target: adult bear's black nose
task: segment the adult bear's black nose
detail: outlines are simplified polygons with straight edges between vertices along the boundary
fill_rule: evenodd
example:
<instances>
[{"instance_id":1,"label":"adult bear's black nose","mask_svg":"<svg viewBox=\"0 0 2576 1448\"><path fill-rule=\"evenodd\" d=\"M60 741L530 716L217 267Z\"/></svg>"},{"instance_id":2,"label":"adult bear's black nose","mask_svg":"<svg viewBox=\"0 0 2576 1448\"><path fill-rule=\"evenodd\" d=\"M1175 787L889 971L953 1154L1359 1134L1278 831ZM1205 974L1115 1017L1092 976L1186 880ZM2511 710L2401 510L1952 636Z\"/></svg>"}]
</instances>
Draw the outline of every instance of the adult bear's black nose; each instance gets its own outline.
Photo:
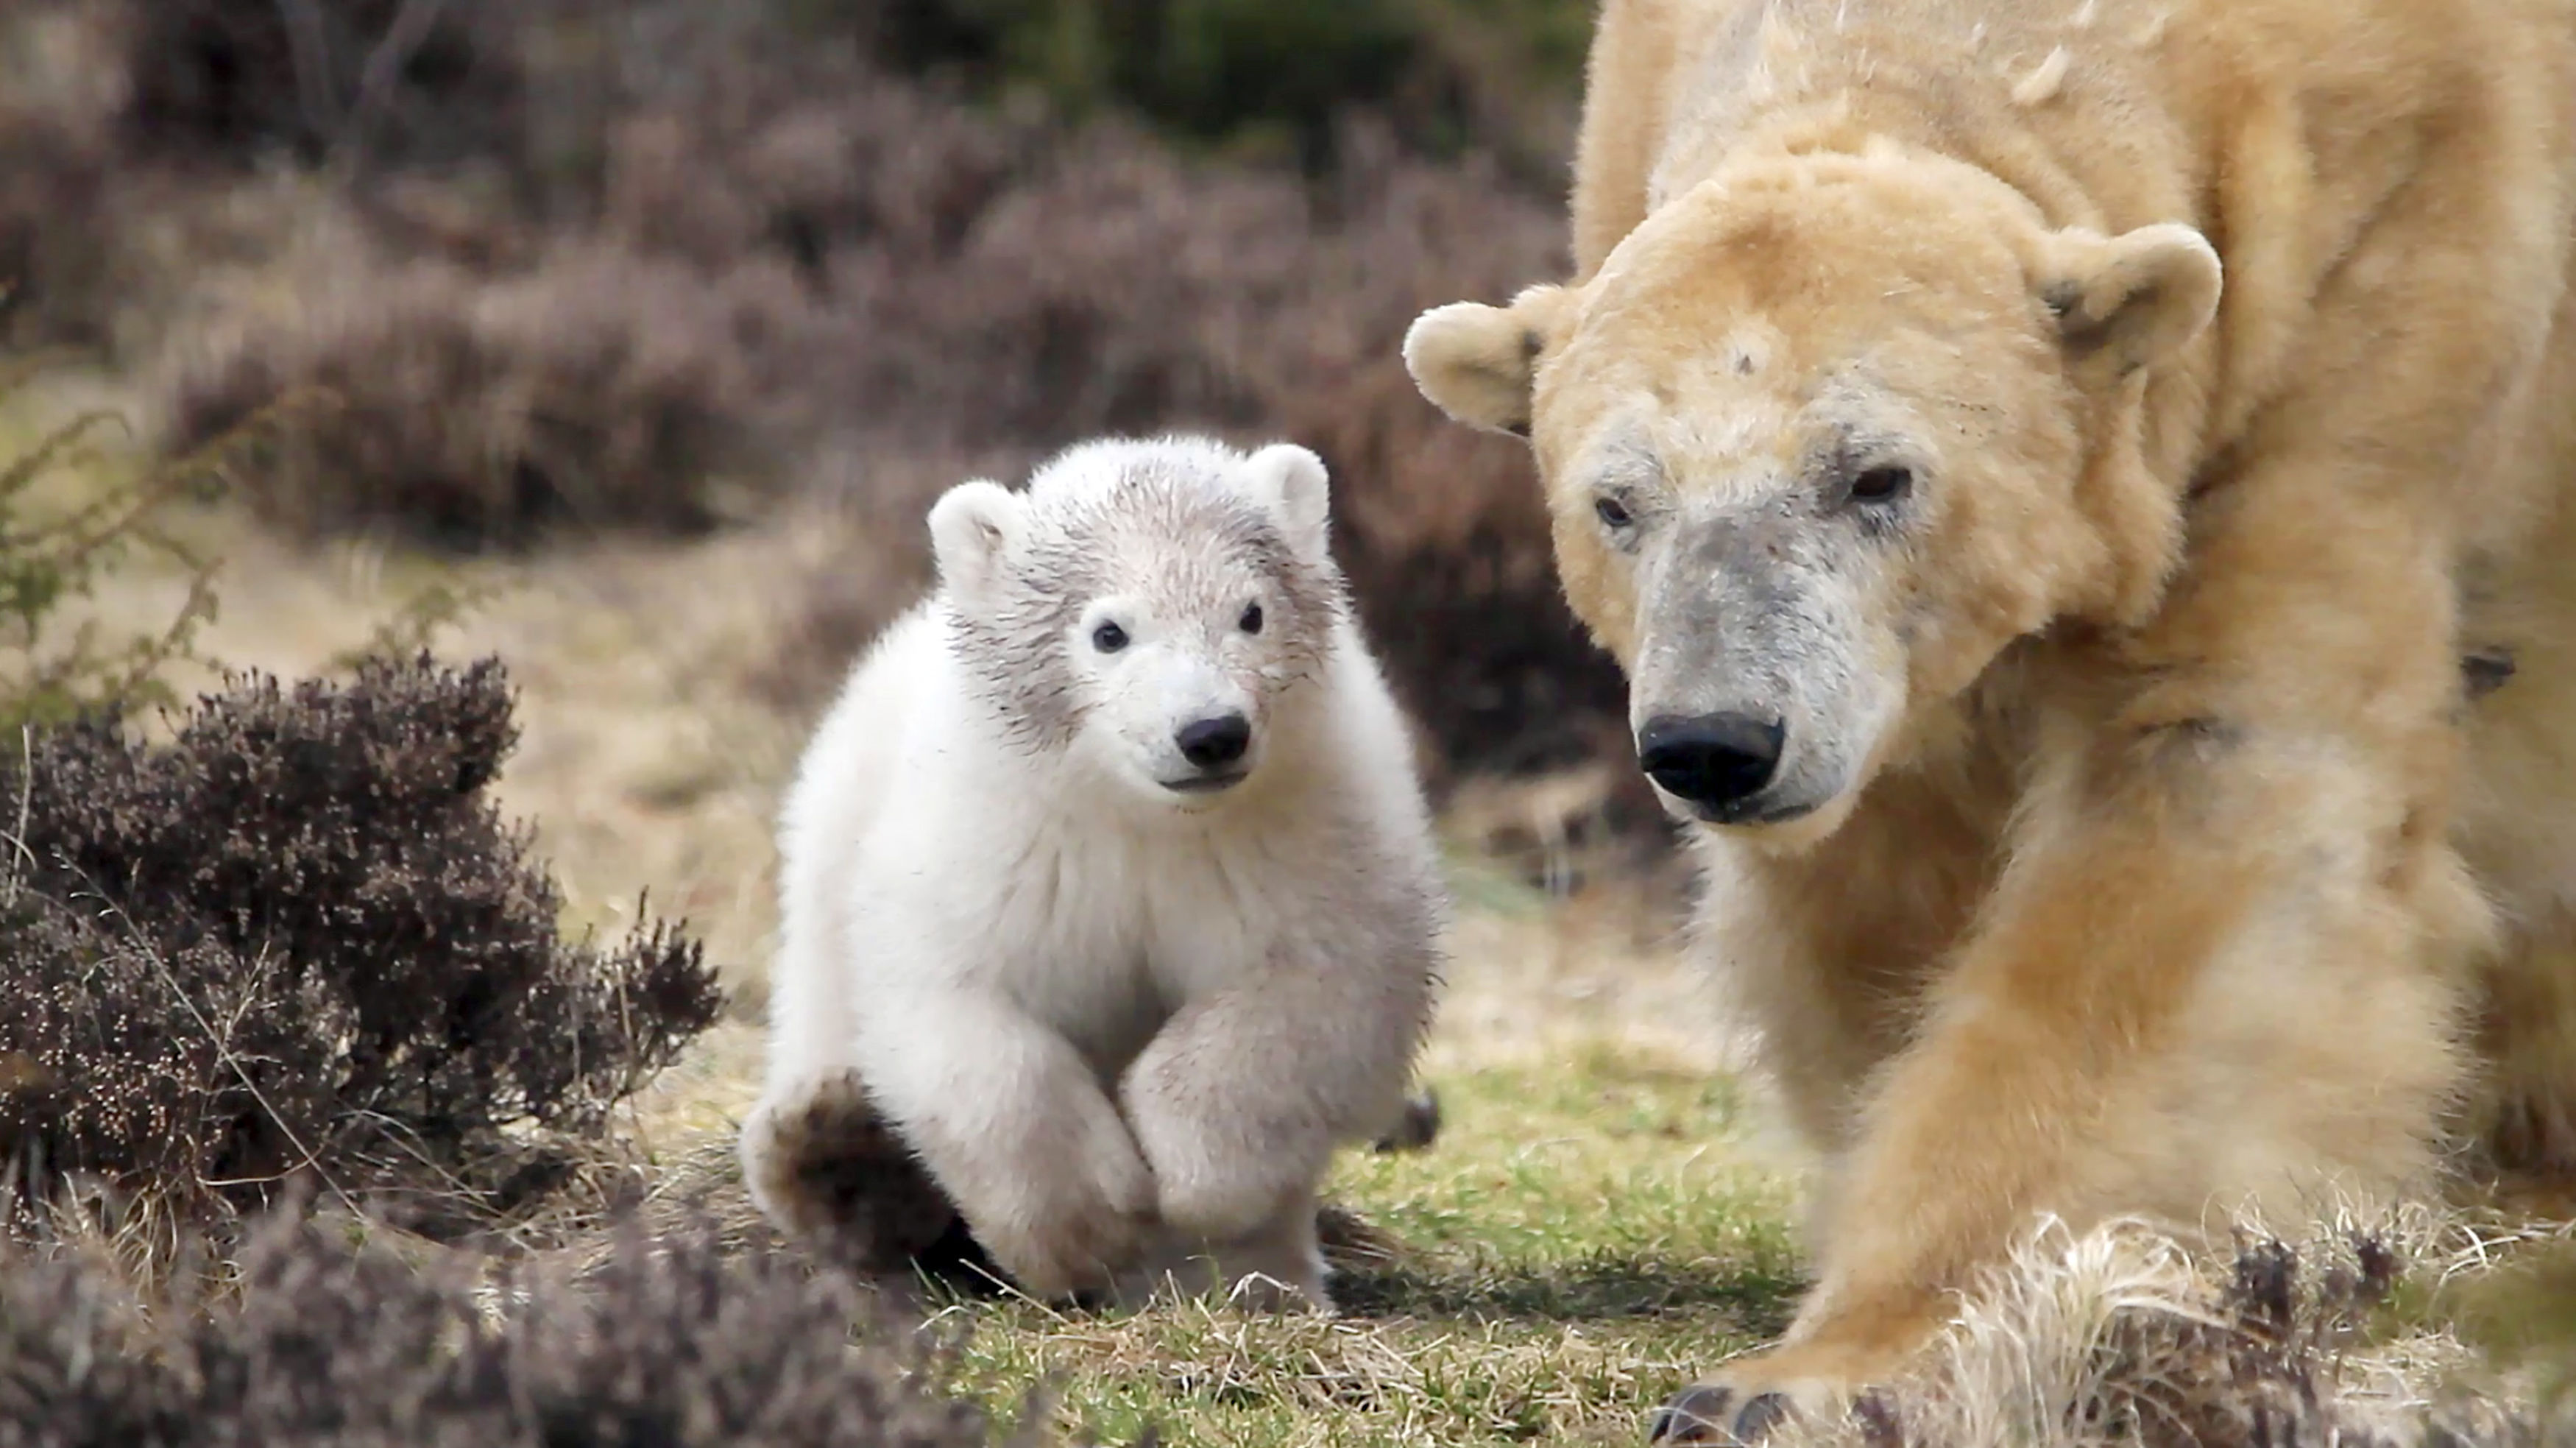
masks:
<instances>
[{"instance_id":1,"label":"adult bear's black nose","mask_svg":"<svg viewBox=\"0 0 2576 1448\"><path fill-rule=\"evenodd\" d=\"M1253 733L1249 722L1240 712L1193 721L1181 727L1176 733L1176 742L1187 761L1200 769L1212 769L1235 763L1246 753Z\"/></svg>"},{"instance_id":2,"label":"adult bear's black nose","mask_svg":"<svg viewBox=\"0 0 2576 1448\"><path fill-rule=\"evenodd\" d=\"M1659 716L1649 719L1637 733L1640 766L1659 788L1716 818L1726 818L1767 786L1776 771L1784 747L1785 729L1781 722L1741 713L1724 712L1690 717Z\"/></svg>"}]
</instances>

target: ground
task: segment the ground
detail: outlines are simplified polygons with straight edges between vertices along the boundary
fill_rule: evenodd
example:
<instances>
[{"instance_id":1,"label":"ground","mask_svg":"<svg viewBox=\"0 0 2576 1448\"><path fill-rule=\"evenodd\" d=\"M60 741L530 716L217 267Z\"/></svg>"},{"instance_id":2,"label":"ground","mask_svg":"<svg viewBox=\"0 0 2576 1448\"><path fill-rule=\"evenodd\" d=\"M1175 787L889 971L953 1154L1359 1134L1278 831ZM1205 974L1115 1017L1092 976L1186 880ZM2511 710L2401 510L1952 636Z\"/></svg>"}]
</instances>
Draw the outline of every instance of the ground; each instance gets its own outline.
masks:
<instances>
[{"instance_id":1,"label":"ground","mask_svg":"<svg viewBox=\"0 0 2576 1448\"><path fill-rule=\"evenodd\" d=\"M1639 1441L1644 1413L1719 1359L1780 1329L1802 1285L1792 1221L1804 1161L1735 1064L1740 1058L1674 945L1675 901L1638 881L1598 878L1572 894L1538 890L1472 847L1490 814L1585 786L1573 779L1485 797L1450 819L1459 907L1446 1000L1423 1065L1445 1111L1439 1142L1419 1155L1346 1155L1327 1188L1384 1254L1344 1278L1340 1318L1248 1318L1204 1306L1081 1316L1018 1301L930 1300L940 1326L967 1329L964 1387L1010 1413L1040 1387L1061 1427L1126 1442L1149 1421L1170 1441L1215 1445ZM290 547L218 508L180 521L188 537L222 558L222 614L201 641L210 658L295 675L324 669L423 588L460 585L483 598L437 645L453 658L499 653L521 692L522 747L498 787L506 811L533 824L576 922L616 931L648 890L654 913L687 917L734 991L735 1011L643 1096L625 1126L671 1191L730 1171L732 1130L758 1090L761 965L772 920L770 815L807 723L751 701L735 671L774 639L794 608L793 582L832 535L797 518L698 544L597 543L521 558L445 564L379 544ZM164 621L184 591L176 573L148 565L121 577L94 605L101 622L143 628ZM33 399L41 413L121 395L69 382ZM38 411L0 414L0 454L35 434Z\"/></svg>"}]
</instances>

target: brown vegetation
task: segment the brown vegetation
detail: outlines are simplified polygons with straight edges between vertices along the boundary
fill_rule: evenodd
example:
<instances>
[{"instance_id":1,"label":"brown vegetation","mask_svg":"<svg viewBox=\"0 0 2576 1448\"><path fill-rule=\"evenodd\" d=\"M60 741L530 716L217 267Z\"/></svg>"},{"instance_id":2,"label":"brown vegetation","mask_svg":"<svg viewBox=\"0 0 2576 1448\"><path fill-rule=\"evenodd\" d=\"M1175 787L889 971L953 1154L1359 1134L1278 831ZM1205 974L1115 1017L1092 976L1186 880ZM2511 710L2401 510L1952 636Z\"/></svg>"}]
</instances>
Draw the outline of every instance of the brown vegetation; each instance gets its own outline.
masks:
<instances>
[{"instance_id":1,"label":"brown vegetation","mask_svg":"<svg viewBox=\"0 0 2576 1448\"><path fill-rule=\"evenodd\" d=\"M182 447L220 438L287 397L304 399L298 418L242 475L241 496L266 519L308 536L387 527L447 545L520 545L567 523L687 534L723 520L728 481L749 475L752 383L734 333L739 308L688 272L624 254L580 246L530 276L487 282L446 263L417 261L316 280L296 310L253 327L181 368L168 400L171 426Z\"/></svg>"},{"instance_id":2,"label":"brown vegetation","mask_svg":"<svg viewBox=\"0 0 2576 1448\"><path fill-rule=\"evenodd\" d=\"M353 1245L321 1225L280 1217L254 1234L240 1259L238 1284L221 1296L144 1311L113 1271L75 1255L17 1261L0 1270L0 1448L188 1448L254 1444L280 1448L692 1448L757 1443L783 1448L946 1448L1037 1439L1033 1428L1005 1437L979 1408L950 1395L951 1360L929 1343L908 1344L872 1317L861 1289L761 1247L723 1248L704 1230L648 1240L628 1234L580 1281L507 1277L491 1292L459 1263L423 1270L378 1246ZM855 1350L848 1339L854 1319L874 1328Z\"/></svg>"},{"instance_id":3,"label":"brown vegetation","mask_svg":"<svg viewBox=\"0 0 2576 1448\"><path fill-rule=\"evenodd\" d=\"M1428 158L1394 91L1329 113L1330 167L1319 173L1192 158L1108 109L1070 126L1060 112L979 106L879 58L946 69L856 6L715 13L675 4L440 5L420 35L392 33L403 7L49 0L56 30L113 59L114 83L0 111L0 135L33 162L0 183L0 252L26 275L22 333L125 345L161 329L122 310L185 320L153 357L171 446L194 446L288 395L314 402L239 487L266 517L299 534L390 530L448 546L529 545L570 530L689 532L741 518L794 493L846 520L849 559L825 571L798 640L751 671L773 698L811 708L853 650L925 577L920 517L937 490L975 472L1016 475L1050 450L1095 433L1197 428L1313 444L1337 473L1341 546L1374 635L1449 766L1520 770L1619 748L1619 682L1559 601L1524 450L1447 426L1412 392L1395 350L1420 308L1463 291L1497 295L1561 267L1559 206L1489 157ZM187 308L141 281L144 251L202 269ZM1255 49L1277 39L1220 6L1191 23ZM288 22L310 10L329 22L309 35Z\"/></svg>"},{"instance_id":4,"label":"brown vegetation","mask_svg":"<svg viewBox=\"0 0 2576 1448\"><path fill-rule=\"evenodd\" d=\"M560 939L555 887L484 795L515 738L509 693L496 663L454 672L419 663L369 662L345 685L247 680L193 710L166 745L137 742L113 716L29 732L21 756L0 761L11 857L0 902L0 946L12 981L0 1008L0 1153L13 1228L45 1237L67 1207L90 1200L139 1229L139 1250L163 1253L181 1225L216 1225L299 1181L421 1233L452 1238L527 1213L568 1182L610 1111L715 1020L722 1001L694 942L656 923L610 951Z\"/></svg>"}]
</instances>

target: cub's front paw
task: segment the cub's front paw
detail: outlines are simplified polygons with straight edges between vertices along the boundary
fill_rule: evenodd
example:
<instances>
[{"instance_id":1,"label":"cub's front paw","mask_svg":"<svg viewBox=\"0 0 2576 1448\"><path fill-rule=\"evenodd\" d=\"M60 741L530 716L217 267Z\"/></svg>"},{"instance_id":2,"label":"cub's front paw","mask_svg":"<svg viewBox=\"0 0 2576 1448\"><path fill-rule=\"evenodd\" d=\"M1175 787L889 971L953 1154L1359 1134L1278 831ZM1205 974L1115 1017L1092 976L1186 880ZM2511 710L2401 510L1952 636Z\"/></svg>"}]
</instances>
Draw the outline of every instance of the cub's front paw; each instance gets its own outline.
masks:
<instances>
[{"instance_id":1,"label":"cub's front paw","mask_svg":"<svg viewBox=\"0 0 2576 1448\"><path fill-rule=\"evenodd\" d=\"M1163 1220L1185 1233L1214 1240L1231 1240L1258 1230L1288 1202L1307 1193L1321 1174L1331 1143L1320 1136L1245 1119L1215 1095L1161 1072L1132 1074L1123 1097L1134 1136L1155 1178L1159 1213Z\"/></svg>"},{"instance_id":2,"label":"cub's front paw","mask_svg":"<svg viewBox=\"0 0 2576 1448\"><path fill-rule=\"evenodd\" d=\"M1238 1242L1215 1244L1173 1233L1112 1287L1111 1301L1134 1307L1159 1298L1197 1298L1252 1312L1283 1313L1335 1310L1328 1286L1329 1272L1315 1244L1312 1228L1286 1222Z\"/></svg>"},{"instance_id":3,"label":"cub's front paw","mask_svg":"<svg viewBox=\"0 0 2576 1448\"><path fill-rule=\"evenodd\" d=\"M1382 1154L1421 1151L1430 1148L1436 1140L1442 1125L1441 1107L1435 1090L1426 1086L1406 1097L1396 1119L1371 1142L1372 1151Z\"/></svg>"},{"instance_id":4,"label":"cub's front paw","mask_svg":"<svg viewBox=\"0 0 2576 1448\"><path fill-rule=\"evenodd\" d=\"M1151 1213L1130 1211L1095 1196L1079 1199L1059 1195L1023 1221L979 1228L977 1235L996 1262L1022 1290L1039 1299L1061 1302L1105 1287L1144 1251L1154 1232Z\"/></svg>"},{"instance_id":5,"label":"cub's front paw","mask_svg":"<svg viewBox=\"0 0 2576 1448\"><path fill-rule=\"evenodd\" d=\"M1133 1266L1159 1238L1155 1179L1122 1123L1102 1098L1097 1110L1052 1132L1031 1134L1010 1158L988 1162L965 1214L977 1240L1024 1291L1041 1299L1062 1300L1106 1287L1117 1274Z\"/></svg>"},{"instance_id":6,"label":"cub's front paw","mask_svg":"<svg viewBox=\"0 0 2576 1448\"><path fill-rule=\"evenodd\" d=\"M1893 1377L1898 1363L1872 1361L1868 1355L1791 1347L1744 1357L1724 1365L1707 1380L1673 1396L1650 1418L1648 1437L1657 1444L1751 1445L1763 1441L1777 1427L1796 1416L1827 1425L1878 1399L1870 1387Z\"/></svg>"}]
</instances>

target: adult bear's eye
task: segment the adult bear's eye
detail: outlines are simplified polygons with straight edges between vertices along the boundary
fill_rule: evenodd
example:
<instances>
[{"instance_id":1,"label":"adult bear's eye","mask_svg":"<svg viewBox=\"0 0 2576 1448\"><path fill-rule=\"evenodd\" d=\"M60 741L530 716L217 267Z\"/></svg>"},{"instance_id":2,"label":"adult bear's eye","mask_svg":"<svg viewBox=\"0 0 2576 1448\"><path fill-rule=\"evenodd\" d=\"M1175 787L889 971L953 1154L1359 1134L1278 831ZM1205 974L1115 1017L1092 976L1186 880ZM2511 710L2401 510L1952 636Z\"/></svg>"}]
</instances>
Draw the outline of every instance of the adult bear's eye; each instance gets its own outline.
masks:
<instances>
[{"instance_id":1,"label":"adult bear's eye","mask_svg":"<svg viewBox=\"0 0 2576 1448\"><path fill-rule=\"evenodd\" d=\"M1256 635L1261 632L1264 624L1264 613L1258 602L1247 604L1240 618L1239 627L1245 634Z\"/></svg>"},{"instance_id":2,"label":"adult bear's eye","mask_svg":"<svg viewBox=\"0 0 2576 1448\"><path fill-rule=\"evenodd\" d=\"M1885 505L1899 500L1909 493L1913 483L1911 470L1901 466L1871 468L1859 474L1851 483L1848 495L1852 502L1868 505Z\"/></svg>"},{"instance_id":3,"label":"adult bear's eye","mask_svg":"<svg viewBox=\"0 0 2576 1448\"><path fill-rule=\"evenodd\" d=\"M1127 633L1115 622L1104 622L1096 627L1092 635L1092 642L1097 651L1106 654L1115 653L1123 649L1129 641Z\"/></svg>"},{"instance_id":4,"label":"adult bear's eye","mask_svg":"<svg viewBox=\"0 0 2576 1448\"><path fill-rule=\"evenodd\" d=\"M1633 517L1625 505L1616 498L1608 495L1602 495L1596 501L1595 509L1597 515L1605 525L1613 529L1624 529L1633 523Z\"/></svg>"}]
</instances>

